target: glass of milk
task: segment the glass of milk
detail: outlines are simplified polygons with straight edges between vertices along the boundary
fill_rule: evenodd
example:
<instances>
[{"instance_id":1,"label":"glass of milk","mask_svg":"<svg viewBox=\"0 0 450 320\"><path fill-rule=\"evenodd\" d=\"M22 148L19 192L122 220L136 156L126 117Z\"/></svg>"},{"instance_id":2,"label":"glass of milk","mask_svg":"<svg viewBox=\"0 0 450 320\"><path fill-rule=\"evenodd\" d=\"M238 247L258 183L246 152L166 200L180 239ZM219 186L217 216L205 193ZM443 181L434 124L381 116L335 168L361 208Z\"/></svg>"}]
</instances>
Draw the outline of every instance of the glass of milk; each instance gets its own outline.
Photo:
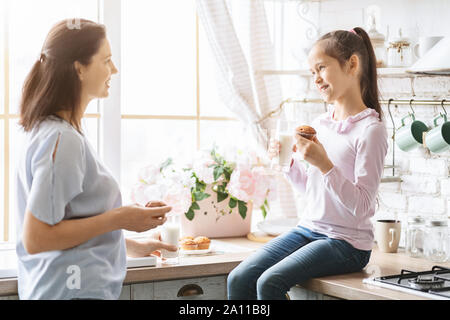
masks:
<instances>
[{"instance_id":1,"label":"glass of milk","mask_svg":"<svg viewBox=\"0 0 450 320\"><path fill-rule=\"evenodd\" d=\"M276 135L276 139L280 142L281 148L279 155L275 158L276 164L278 168L285 172L289 171L293 151L292 148L295 143L294 138L294 122L287 120L279 119L277 122Z\"/></svg>"},{"instance_id":2,"label":"glass of milk","mask_svg":"<svg viewBox=\"0 0 450 320\"><path fill-rule=\"evenodd\" d=\"M167 217L167 221L162 225L161 236L161 241L177 246L178 250L176 252L163 249L161 251L161 258L164 258L161 263L170 264L179 264L179 249L180 227L180 219L179 215L175 214L169 214L165 216Z\"/></svg>"}]
</instances>

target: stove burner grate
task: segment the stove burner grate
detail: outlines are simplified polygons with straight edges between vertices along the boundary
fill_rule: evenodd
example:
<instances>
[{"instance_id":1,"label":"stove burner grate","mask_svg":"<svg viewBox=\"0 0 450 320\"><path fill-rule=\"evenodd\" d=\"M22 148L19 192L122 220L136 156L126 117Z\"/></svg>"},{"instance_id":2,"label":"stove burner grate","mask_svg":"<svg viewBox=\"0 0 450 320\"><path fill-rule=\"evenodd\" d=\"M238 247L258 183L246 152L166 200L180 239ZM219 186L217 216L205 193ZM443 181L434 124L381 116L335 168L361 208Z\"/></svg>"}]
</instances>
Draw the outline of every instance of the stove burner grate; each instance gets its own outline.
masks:
<instances>
[{"instance_id":1,"label":"stove burner grate","mask_svg":"<svg viewBox=\"0 0 450 320\"><path fill-rule=\"evenodd\" d=\"M417 278L409 279L408 282L411 287L422 291L427 291L433 289L438 289L444 287L445 280L440 278L440 277L433 275L420 275L422 276L417 276Z\"/></svg>"}]
</instances>

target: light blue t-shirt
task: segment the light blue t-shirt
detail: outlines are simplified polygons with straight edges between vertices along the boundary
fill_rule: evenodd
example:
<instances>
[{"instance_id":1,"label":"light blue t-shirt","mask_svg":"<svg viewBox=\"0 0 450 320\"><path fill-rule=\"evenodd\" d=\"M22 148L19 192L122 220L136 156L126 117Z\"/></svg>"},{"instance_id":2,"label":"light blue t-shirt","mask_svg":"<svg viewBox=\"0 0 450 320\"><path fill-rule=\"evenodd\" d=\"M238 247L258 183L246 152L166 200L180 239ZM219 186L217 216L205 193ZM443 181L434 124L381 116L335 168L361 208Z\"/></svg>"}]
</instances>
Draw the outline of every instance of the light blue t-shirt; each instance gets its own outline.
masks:
<instances>
[{"instance_id":1,"label":"light blue t-shirt","mask_svg":"<svg viewBox=\"0 0 450 320\"><path fill-rule=\"evenodd\" d=\"M56 117L51 116L26 135L22 155L17 165L16 177L17 187L17 239L16 250L18 258L18 290L20 299L65 299L82 298L117 299L121 292L122 284L126 274L126 258L125 241L121 230L106 233L70 249L44 252L32 255L28 254L23 245L22 238L24 216L27 208L38 219L52 226L63 220L91 217L121 206L122 200L118 184L99 159L95 151L85 137L77 132L69 123ZM54 161L53 153L58 140Z\"/></svg>"}]
</instances>

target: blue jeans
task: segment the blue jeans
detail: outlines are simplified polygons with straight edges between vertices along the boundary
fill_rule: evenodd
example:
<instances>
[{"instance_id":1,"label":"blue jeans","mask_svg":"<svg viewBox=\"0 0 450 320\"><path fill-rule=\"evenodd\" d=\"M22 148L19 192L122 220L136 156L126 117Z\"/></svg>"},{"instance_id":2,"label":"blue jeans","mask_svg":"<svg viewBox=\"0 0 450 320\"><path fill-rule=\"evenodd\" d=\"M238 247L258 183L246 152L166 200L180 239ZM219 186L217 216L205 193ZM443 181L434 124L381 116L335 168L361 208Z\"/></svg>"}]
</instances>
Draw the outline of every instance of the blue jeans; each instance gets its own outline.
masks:
<instances>
[{"instance_id":1,"label":"blue jeans","mask_svg":"<svg viewBox=\"0 0 450 320\"><path fill-rule=\"evenodd\" d=\"M312 278L361 271L370 260L371 250L367 251L357 249L344 240L332 239L322 234L314 232L301 226L297 226L291 230L273 239L242 262L229 274L227 282L228 300L238 299L243 300L248 299L275 300L286 299L286 293L297 284L301 284Z\"/></svg>"}]
</instances>

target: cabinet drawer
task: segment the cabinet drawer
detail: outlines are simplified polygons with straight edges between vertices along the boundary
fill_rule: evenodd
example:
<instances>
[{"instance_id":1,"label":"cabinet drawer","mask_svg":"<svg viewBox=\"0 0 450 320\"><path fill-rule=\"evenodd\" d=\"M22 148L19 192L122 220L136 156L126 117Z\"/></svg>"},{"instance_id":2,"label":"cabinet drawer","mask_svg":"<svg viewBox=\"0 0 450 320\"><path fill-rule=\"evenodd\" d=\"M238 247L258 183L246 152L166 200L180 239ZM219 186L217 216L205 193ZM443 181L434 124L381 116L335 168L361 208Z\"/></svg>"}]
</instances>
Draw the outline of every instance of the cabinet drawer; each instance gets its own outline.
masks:
<instances>
[{"instance_id":1,"label":"cabinet drawer","mask_svg":"<svg viewBox=\"0 0 450 320\"><path fill-rule=\"evenodd\" d=\"M154 282L154 299L159 300L190 300L195 299L222 300L226 299L226 275L220 276L199 278L183 279L167 281Z\"/></svg>"}]
</instances>

